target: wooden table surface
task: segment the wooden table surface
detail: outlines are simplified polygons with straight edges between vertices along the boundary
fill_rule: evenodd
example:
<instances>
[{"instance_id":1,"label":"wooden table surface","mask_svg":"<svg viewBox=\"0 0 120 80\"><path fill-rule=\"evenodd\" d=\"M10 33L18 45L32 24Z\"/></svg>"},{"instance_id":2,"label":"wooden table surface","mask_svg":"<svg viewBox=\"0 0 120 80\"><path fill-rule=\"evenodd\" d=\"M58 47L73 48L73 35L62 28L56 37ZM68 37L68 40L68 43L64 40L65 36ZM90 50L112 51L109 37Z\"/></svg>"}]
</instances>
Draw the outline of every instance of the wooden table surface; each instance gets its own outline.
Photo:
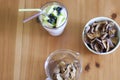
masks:
<instances>
[{"instance_id":1,"label":"wooden table surface","mask_svg":"<svg viewBox=\"0 0 120 80\"><path fill-rule=\"evenodd\" d=\"M92 18L99 16L104 16L115 19L118 24L120 24L120 4L119 6L120 1L118 0L57 0L64 4L67 8L68 9L69 17L68 23L63 34L61 36L57 37L53 37L48 34L46 30L44 30L40 24L34 19L24 24L22 23L23 19L27 18L36 13L37 12L18 12L19 7L20 8L38 8L47 2L52 1L50 0L0 0L0 80L45 80L46 76L45 74L44 65L45 61L49 54L55 50L60 49L69 49L77 51L81 53L82 59L82 66L83 70L81 75L80 80L120 80L120 47L112 54L102 56L91 53L85 46L82 41L81 35L85 24Z\"/></svg>"}]
</instances>

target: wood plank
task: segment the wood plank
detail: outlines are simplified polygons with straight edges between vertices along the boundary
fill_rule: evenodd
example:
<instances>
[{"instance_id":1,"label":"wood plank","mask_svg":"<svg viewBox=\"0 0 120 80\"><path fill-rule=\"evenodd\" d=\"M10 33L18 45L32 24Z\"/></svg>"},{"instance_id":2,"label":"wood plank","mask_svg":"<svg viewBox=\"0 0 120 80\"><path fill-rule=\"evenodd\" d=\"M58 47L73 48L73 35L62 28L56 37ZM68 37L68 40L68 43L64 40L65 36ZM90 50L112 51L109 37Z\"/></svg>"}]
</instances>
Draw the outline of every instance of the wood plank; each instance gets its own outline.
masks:
<instances>
[{"instance_id":1,"label":"wood plank","mask_svg":"<svg viewBox=\"0 0 120 80\"><path fill-rule=\"evenodd\" d=\"M17 17L18 2L19 1L13 0L15 4L13 6L13 2L12 4L11 1L4 0L0 0L0 12L1 10L0 15L0 80L13 80L14 64L15 47L16 33Z\"/></svg>"}]
</instances>

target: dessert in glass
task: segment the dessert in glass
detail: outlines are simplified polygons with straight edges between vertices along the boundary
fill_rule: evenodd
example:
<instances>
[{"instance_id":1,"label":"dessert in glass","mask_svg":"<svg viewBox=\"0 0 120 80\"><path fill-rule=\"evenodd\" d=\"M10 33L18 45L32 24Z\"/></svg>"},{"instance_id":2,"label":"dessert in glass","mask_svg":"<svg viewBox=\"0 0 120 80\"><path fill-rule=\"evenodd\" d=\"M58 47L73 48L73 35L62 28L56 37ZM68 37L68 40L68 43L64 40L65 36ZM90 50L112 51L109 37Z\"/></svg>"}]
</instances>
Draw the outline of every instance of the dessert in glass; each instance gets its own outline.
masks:
<instances>
[{"instance_id":1,"label":"dessert in glass","mask_svg":"<svg viewBox=\"0 0 120 80\"><path fill-rule=\"evenodd\" d=\"M70 50L66 49L59 49L61 50L57 50L51 53L48 57L45 63L45 70L47 77L47 79L45 80L79 80L80 74L82 69L81 66L81 60L80 53Z\"/></svg>"},{"instance_id":2,"label":"dessert in glass","mask_svg":"<svg viewBox=\"0 0 120 80\"><path fill-rule=\"evenodd\" d=\"M62 34L66 26L68 19L68 14L66 9L65 6L58 2L49 2L45 4L45 5L41 7L42 13L38 18L40 21L44 29L45 29L53 36L58 36Z\"/></svg>"}]
</instances>

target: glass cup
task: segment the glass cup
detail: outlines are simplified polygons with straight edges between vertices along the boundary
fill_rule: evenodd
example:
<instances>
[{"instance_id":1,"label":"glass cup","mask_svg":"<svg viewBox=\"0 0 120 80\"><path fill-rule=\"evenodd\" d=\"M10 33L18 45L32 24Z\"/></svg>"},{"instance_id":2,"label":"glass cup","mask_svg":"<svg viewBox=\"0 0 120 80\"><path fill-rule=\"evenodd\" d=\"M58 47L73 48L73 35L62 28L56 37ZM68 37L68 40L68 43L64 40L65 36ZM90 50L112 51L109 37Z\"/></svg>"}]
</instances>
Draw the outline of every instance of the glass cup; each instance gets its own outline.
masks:
<instances>
[{"instance_id":1,"label":"glass cup","mask_svg":"<svg viewBox=\"0 0 120 80\"><path fill-rule=\"evenodd\" d=\"M64 61L67 65L67 67L69 63L71 63L75 62L77 67L76 72L74 79L75 80L79 80L80 74L82 70L81 63L80 53L70 50L66 49L59 49L61 50L57 50L53 52L50 54L45 62L45 70L47 77L47 79L45 80L55 80L53 78L55 67L56 69L56 65L57 67L59 63ZM59 80L58 78L57 80Z\"/></svg>"},{"instance_id":2,"label":"glass cup","mask_svg":"<svg viewBox=\"0 0 120 80\"><path fill-rule=\"evenodd\" d=\"M44 15L44 11L44 10L49 7L53 5L57 5L61 7L62 7L62 11L64 12L66 17L63 23L59 25L55 28L52 28L48 25L44 25L43 22L41 15L37 18L41 21L40 22L45 30L47 30L50 35L54 36L58 36L62 34L66 26L68 19L68 14L67 10L64 5L58 2L54 2L56 1L52 2L49 2L44 5L40 8L43 12ZM45 14L47 17L48 15Z\"/></svg>"}]
</instances>

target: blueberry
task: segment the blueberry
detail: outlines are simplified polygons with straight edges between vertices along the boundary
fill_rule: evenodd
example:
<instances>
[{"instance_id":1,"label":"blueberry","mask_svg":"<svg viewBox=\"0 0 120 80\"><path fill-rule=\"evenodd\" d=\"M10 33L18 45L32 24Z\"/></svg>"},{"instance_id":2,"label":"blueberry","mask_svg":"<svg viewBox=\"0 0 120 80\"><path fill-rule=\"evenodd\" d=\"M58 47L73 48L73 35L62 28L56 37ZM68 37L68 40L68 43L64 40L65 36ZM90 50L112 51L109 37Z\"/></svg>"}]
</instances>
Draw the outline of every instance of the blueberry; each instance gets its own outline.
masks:
<instances>
[{"instance_id":1,"label":"blueberry","mask_svg":"<svg viewBox=\"0 0 120 80\"><path fill-rule=\"evenodd\" d=\"M48 16L50 19L55 17L54 16L53 14L52 14L51 14Z\"/></svg>"},{"instance_id":2,"label":"blueberry","mask_svg":"<svg viewBox=\"0 0 120 80\"><path fill-rule=\"evenodd\" d=\"M62 9L62 7L57 7L56 9L59 13Z\"/></svg>"},{"instance_id":3,"label":"blueberry","mask_svg":"<svg viewBox=\"0 0 120 80\"><path fill-rule=\"evenodd\" d=\"M55 19L50 19L53 25L56 21L55 20Z\"/></svg>"},{"instance_id":4,"label":"blueberry","mask_svg":"<svg viewBox=\"0 0 120 80\"><path fill-rule=\"evenodd\" d=\"M56 10L55 6L53 9L54 10Z\"/></svg>"},{"instance_id":5,"label":"blueberry","mask_svg":"<svg viewBox=\"0 0 120 80\"><path fill-rule=\"evenodd\" d=\"M48 19L47 21L52 24L56 24L57 20L58 19L56 19L50 18L52 19Z\"/></svg>"},{"instance_id":6,"label":"blueberry","mask_svg":"<svg viewBox=\"0 0 120 80\"><path fill-rule=\"evenodd\" d=\"M55 16L52 18L56 20L58 18Z\"/></svg>"},{"instance_id":7,"label":"blueberry","mask_svg":"<svg viewBox=\"0 0 120 80\"><path fill-rule=\"evenodd\" d=\"M48 23L55 24L56 22L56 20L52 19L50 19L46 21L50 22ZM53 26L53 28L56 28L56 26Z\"/></svg>"},{"instance_id":8,"label":"blueberry","mask_svg":"<svg viewBox=\"0 0 120 80\"><path fill-rule=\"evenodd\" d=\"M57 17L52 14L51 14L47 17L51 18L47 21L52 24L56 24L57 18Z\"/></svg>"},{"instance_id":9,"label":"blueberry","mask_svg":"<svg viewBox=\"0 0 120 80\"><path fill-rule=\"evenodd\" d=\"M52 24L52 22L49 18L47 21Z\"/></svg>"},{"instance_id":10,"label":"blueberry","mask_svg":"<svg viewBox=\"0 0 120 80\"><path fill-rule=\"evenodd\" d=\"M57 17L52 14L50 14L49 17L51 19L57 19Z\"/></svg>"},{"instance_id":11,"label":"blueberry","mask_svg":"<svg viewBox=\"0 0 120 80\"><path fill-rule=\"evenodd\" d=\"M58 12L57 15L60 15L60 12Z\"/></svg>"},{"instance_id":12,"label":"blueberry","mask_svg":"<svg viewBox=\"0 0 120 80\"><path fill-rule=\"evenodd\" d=\"M57 7L56 10L58 13L59 16L62 9L62 7Z\"/></svg>"}]
</instances>

